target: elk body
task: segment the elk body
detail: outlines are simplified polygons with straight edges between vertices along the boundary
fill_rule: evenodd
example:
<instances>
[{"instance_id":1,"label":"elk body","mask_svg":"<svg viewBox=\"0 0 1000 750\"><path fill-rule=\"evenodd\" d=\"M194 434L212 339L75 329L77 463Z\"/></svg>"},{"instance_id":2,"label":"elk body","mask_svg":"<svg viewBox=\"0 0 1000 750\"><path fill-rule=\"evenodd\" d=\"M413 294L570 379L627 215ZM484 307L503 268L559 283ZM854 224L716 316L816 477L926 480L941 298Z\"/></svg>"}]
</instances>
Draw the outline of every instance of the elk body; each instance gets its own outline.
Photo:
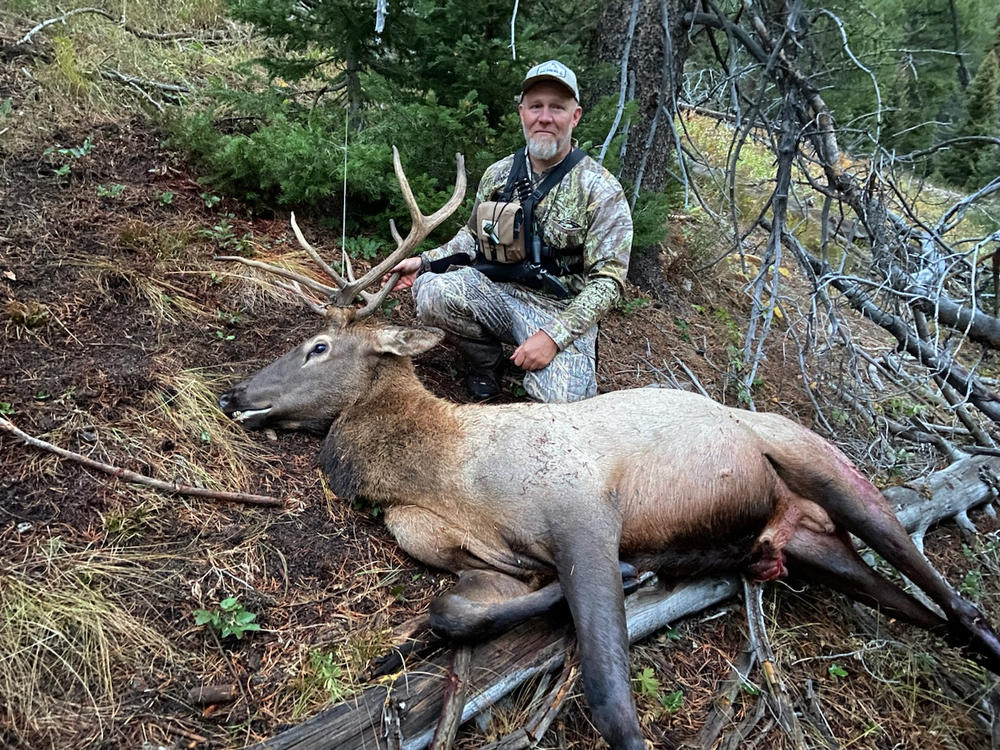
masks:
<instances>
[{"instance_id":1,"label":"elk body","mask_svg":"<svg viewBox=\"0 0 1000 750\"><path fill-rule=\"evenodd\" d=\"M319 459L336 493L347 500L360 495L382 505L388 527L403 549L421 562L458 573L458 584L432 603L430 624L443 635L463 639L483 637L551 608L565 596L577 634L585 694L596 726L612 748L645 748L630 689L622 577L651 569L668 579L736 569L764 581L792 572L825 583L888 614L936 632L965 647L992 670L1000 674L1000 642L979 610L958 596L915 547L880 493L837 448L802 426L780 416L734 409L684 391L650 388L613 392L571 404L455 405L433 396L419 381L409 358L434 346L443 336L437 331L365 324L350 307L328 308L328 327L219 398L223 410L250 430L266 427L309 430L324 435ZM847 533L856 534L929 596L941 609L936 613L864 563L852 547ZM409 201L419 235L429 224ZM395 253L371 275L383 274L395 261ZM397 175L408 193L397 158Z\"/></svg>"}]
</instances>

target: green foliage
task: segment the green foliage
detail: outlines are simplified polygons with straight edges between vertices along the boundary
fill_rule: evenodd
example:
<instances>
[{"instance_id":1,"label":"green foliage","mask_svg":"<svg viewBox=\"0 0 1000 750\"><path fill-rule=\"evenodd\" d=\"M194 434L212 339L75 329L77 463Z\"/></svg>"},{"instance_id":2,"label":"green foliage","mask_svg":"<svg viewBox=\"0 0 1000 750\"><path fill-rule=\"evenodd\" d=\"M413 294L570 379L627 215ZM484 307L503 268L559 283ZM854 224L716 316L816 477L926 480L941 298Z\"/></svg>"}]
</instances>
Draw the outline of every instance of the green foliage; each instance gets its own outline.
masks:
<instances>
[{"instance_id":1,"label":"green foliage","mask_svg":"<svg viewBox=\"0 0 1000 750\"><path fill-rule=\"evenodd\" d=\"M166 115L169 145L189 151L213 188L254 204L309 207L322 214L339 216L345 177L344 151L345 119L349 120L346 179L350 234L384 235L387 218L407 215L391 165L391 145L397 145L419 205L434 209L449 197L454 180L454 152L463 153L472 186L489 163L511 152L523 140L514 104L521 78L531 63L556 56L575 67L584 81L588 64L577 41L552 42L563 37L567 16L582 25L595 18L600 6L595 0L574 0L567 6L530 5L518 13L517 61L509 51L510 4L496 0L404 0L390 7L381 39L372 34L373 6L361 0L318 0L305 4L292 0L229 0L232 13L278 41L280 51L243 66L244 84L229 88L219 85L198 101ZM600 122L612 108L604 104L596 115L586 114L580 136L608 131ZM649 236L663 238L663 227L654 208L649 210ZM439 240L455 233L457 222L441 228ZM466 217L474 197L470 189L466 204L456 215Z\"/></svg>"},{"instance_id":2,"label":"green foliage","mask_svg":"<svg viewBox=\"0 0 1000 750\"><path fill-rule=\"evenodd\" d=\"M105 198L116 199L122 196L125 189L125 185L118 183L113 183L106 185L98 185L96 189L97 196L100 198Z\"/></svg>"},{"instance_id":3,"label":"green foliage","mask_svg":"<svg viewBox=\"0 0 1000 750\"><path fill-rule=\"evenodd\" d=\"M978 600L982 595L983 591L983 575L981 571L977 570L970 570L965 575L962 582L959 587L959 592L963 595L968 597L974 600Z\"/></svg>"},{"instance_id":4,"label":"green foliage","mask_svg":"<svg viewBox=\"0 0 1000 750\"><path fill-rule=\"evenodd\" d=\"M625 315L634 315L652 303L650 299L643 297L636 297L626 301L625 299L619 303L619 308Z\"/></svg>"},{"instance_id":5,"label":"green foliage","mask_svg":"<svg viewBox=\"0 0 1000 750\"><path fill-rule=\"evenodd\" d=\"M235 217L230 213L222 215L214 226L201 230L200 234L216 243L221 250L241 254L247 254L249 242L252 238L252 234L248 233L237 237L232 221Z\"/></svg>"},{"instance_id":6,"label":"green foliage","mask_svg":"<svg viewBox=\"0 0 1000 750\"><path fill-rule=\"evenodd\" d=\"M55 155L62 157L60 166L56 168L54 172L56 176L62 177L70 173L73 165L89 156L92 152L94 148L93 135L88 135L80 146L68 147L54 146L46 148L43 152L43 157Z\"/></svg>"},{"instance_id":7,"label":"green foliage","mask_svg":"<svg viewBox=\"0 0 1000 750\"><path fill-rule=\"evenodd\" d=\"M198 609L194 611L195 623L199 625L208 625L222 638L233 636L239 640L248 632L260 630L260 625L255 622L257 615L245 609L236 597L230 597L222 600L216 608L210 610Z\"/></svg>"},{"instance_id":8,"label":"green foliage","mask_svg":"<svg viewBox=\"0 0 1000 750\"><path fill-rule=\"evenodd\" d=\"M661 712L665 714L673 713L684 706L684 695L682 690L677 690L664 694L659 680L655 675L652 668L645 667L632 679L636 690L640 696L651 699L657 704Z\"/></svg>"},{"instance_id":9,"label":"green foliage","mask_svg":"<svg viewBox=\"0 0 1000 750\"><path fill-rule=\"evenodd\" d=\"M1000 70L997 53L991 50L986 56L965 93L965 114L954 136L959 137L1000 136ZM1000 147L982 142L971 142L956 145L943 153L939 161L939 166L942 176L953 184L970 189L981 187L1000 173Z\"/></svg>"},{"instance_id":10,"label":"green foliage","mask_svg":"<svg viewBox=\"0 0 1000 750\"><path fill-rule=\"evenodd\" d=\"M832 678L837 679L846 678L849 674L844 668L837 664L833 662L828 668L828 673Z\"/></svg>"},{"instance_id":11,"label":"green foliage","mask_svg":"<svg viewBox=\"0 0 1000 750\"><path fill-rule=\"evenodd\" d=\"M641 190L632 213L633 219L633 247L639 249L649 248L659 244L666 240L670 230L669 215L675 206L674 197L668 193L655 193Z\"/></svg>"},{"instance_id":12,"label":"green foliage","mask_svg":"<svg viewBox=\"0 0 1000 750\"><path fill-rule=\"evenodd\" d=\"M311 651L309 655L309 664L312 675L316 683L327 695L331 702L336 702L346 696L349 691L346 685L342 666L337 660L337 655L333 652Z\"/></svg>"},{"instance_id":13,"label":"green foliage","mask_svg":"<svg viewBox=\"0 0 1000 750\"><path fill-rule=\"evenodd\" d=\"M347 237L345 240L345 248L348 254L353 258L359 258L371 261L380 258L382 254L382 249L386 243L379 239L373 237L359 236Z\"/></svg>"}]
</instances>

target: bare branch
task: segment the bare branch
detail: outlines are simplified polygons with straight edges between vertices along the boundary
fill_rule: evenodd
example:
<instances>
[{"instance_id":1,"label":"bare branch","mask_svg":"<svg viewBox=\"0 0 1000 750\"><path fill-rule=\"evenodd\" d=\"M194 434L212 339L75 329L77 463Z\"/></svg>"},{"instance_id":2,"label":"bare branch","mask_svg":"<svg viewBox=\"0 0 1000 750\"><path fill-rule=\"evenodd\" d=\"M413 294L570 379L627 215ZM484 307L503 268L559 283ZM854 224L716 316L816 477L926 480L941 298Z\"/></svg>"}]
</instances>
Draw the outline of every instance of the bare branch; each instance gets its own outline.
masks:
<instances>
[{"instance_id":1,"label":"bare branch","mask_svg":"<svg viewBox=\"0 0 1000 750\"><path fill-rule=\"evenodd\" d=\"M64 449L30 435L20 430L7 419L0 416L0 429L15 436L28 445L46 451L130 483L141 484L171 494L177 494L233 502L272 507L282 507L286 504L279 498L251 494L217 491L180 484L167 482L118 467L103 463L77 453Z\"/></svg>"}]
</instances>

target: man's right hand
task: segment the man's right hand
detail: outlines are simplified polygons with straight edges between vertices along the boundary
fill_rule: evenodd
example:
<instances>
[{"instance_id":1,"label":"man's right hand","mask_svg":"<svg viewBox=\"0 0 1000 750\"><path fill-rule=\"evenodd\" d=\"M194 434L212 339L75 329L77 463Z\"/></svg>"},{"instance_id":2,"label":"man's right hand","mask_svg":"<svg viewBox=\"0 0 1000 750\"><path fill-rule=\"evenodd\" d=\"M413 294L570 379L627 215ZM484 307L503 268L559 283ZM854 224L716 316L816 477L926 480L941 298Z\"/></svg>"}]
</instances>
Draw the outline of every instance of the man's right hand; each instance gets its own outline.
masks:
<instances>
[{"instance_id":1,"label":"man's right hand","mask_svg":"<svg viewBox=\"0 0 1000 750\"><path fill-rule=\"evenodd\" d=\"M400 277L393 288L393 291L398 291L410 288L413 284L419 272L421 264L421 260L419 256L415 256L403 260L398 263L385 274L382 279L383 284L388 282L390 276L394 273L400 273Z\"/></svg>"}]
</instances>

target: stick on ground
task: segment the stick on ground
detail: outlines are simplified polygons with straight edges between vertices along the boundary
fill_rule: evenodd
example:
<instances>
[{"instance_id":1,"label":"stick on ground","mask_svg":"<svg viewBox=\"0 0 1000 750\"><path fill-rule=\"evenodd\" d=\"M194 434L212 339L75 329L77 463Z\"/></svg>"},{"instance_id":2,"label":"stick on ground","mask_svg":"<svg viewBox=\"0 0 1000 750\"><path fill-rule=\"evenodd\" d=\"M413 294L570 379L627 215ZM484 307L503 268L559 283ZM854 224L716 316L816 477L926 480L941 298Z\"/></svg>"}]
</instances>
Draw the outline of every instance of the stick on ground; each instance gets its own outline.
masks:
<instances>
[{"instance_id":1,"label":"stick on ground","mask_svg":"<svg viewBox=\"0 0 1000 750\"><path fill-rule=\"evenodd\" d=\"M162 481L133 471L109 465L57 446L29 435L18 428L6 418L0 417L0 430L10 433L32 447L44 450L130 483L145 485L170 494L177 494L202 498L270 507L282 507L286 504L282 499L270 496L218 491Z\"/></svg>"}]
</instances>

